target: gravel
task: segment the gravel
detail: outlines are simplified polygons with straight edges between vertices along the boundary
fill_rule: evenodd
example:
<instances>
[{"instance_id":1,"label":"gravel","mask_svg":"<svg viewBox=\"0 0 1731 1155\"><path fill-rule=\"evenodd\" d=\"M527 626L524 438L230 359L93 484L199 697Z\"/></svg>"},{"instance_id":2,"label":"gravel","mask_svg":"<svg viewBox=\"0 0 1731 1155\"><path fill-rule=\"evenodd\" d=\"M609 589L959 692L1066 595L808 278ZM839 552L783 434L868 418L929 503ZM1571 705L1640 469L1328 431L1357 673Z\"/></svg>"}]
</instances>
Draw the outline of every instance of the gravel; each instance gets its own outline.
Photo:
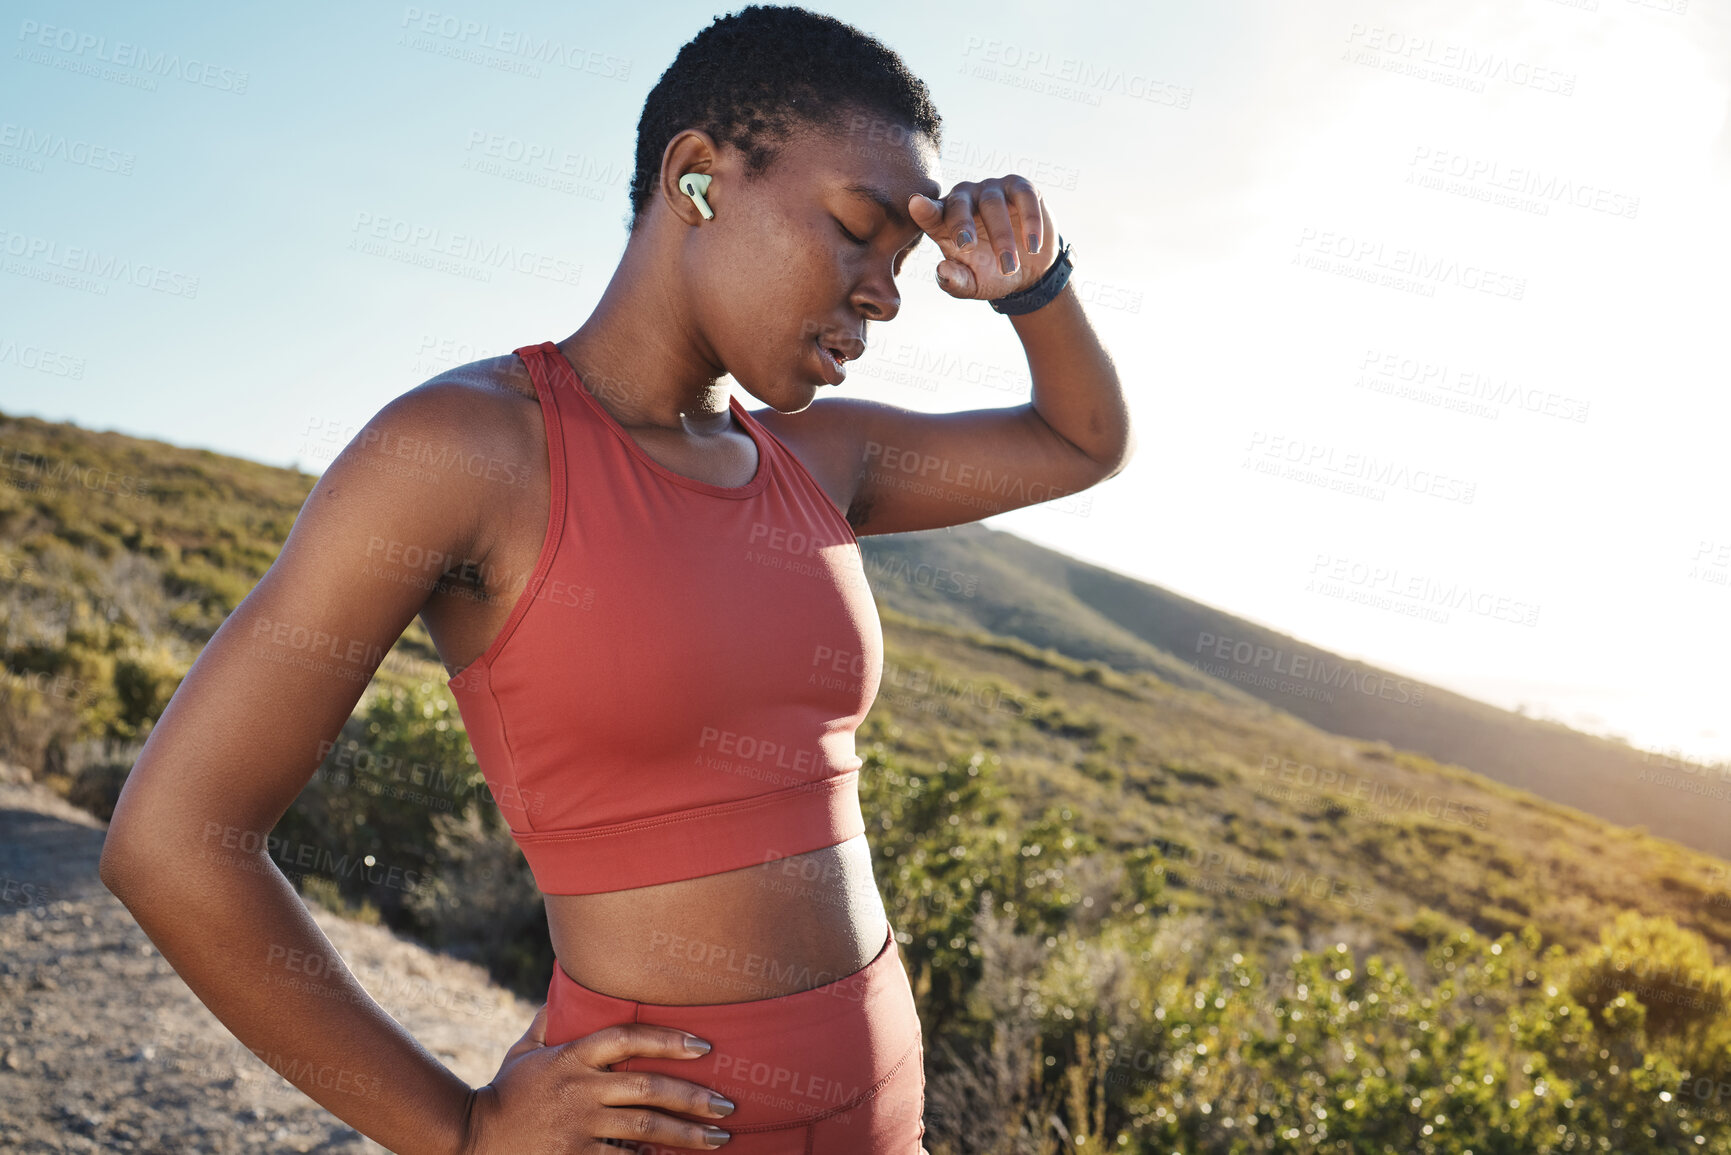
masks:
<instances>
[{"instance_id":1,"label":"gravel","mask_svg":"<svg viewBox=\"0 0 1731 1155\"><path fill-rule=\"evenodd\" d=\"M375 1153L387 1150L354 1131L265 1065L228 1032L165 962L122 904L101 884L97 868L105 825L12 768L0 767L0 1152L50 1152ZM505 1051L525 1031L537 1008L490 982L483 968L429 951L383 928L348 921L307 900L310 912L370 993L430 1051L472 1086L491 1079Z\"/></svg>"}]
</instances>

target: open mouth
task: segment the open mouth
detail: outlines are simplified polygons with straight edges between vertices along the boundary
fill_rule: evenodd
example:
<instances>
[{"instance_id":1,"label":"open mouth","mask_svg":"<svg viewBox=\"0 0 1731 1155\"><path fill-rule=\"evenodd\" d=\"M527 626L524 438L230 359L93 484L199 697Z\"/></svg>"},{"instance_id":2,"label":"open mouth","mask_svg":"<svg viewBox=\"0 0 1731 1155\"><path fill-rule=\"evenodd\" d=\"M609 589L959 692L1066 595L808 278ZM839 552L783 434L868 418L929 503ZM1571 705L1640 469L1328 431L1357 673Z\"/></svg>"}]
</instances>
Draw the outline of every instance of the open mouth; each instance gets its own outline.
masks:
<instances>
[{"instance_id":1,"label":"open mouth","mask_svg":"<svg viewBox=\"0 0 1731 1155\"><path fill-rule=\"evenodd\" d=\"M847 356L840 349L824 345L821 338L813 338L824 366L826 379L831 385L838 384L845 380L846 372L844 365Z\"/></svg>"}]
</instances>

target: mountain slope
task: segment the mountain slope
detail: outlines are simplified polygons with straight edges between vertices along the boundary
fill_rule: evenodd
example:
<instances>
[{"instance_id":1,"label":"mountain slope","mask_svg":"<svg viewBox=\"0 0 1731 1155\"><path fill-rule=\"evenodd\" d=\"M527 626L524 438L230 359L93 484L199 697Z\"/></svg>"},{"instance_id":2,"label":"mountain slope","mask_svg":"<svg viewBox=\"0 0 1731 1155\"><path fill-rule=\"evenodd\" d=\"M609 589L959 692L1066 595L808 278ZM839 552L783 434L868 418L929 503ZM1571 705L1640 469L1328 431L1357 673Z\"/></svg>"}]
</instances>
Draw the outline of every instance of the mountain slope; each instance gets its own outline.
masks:
<instances>
[{"instance_id":1,"label":"mountain slope","mask_svg":"<svg viewBox=\"0 0 1731 1155\"><path fill-rule=\"evenodd\" d=\"M1205 688L1226 701L1259 700L1333 733L1390 744L1455 764L1623 825L1642 824L1655 833L1722 857L1731 856L1731 826L1715 804L1704 805L1696 788L1711 784L1622 743L1521 715L1336 654L1142 581L1072 558L1010 534L974 524L935 533L874 536L861 539L875 590L883 602L913 616L1010 635L1078 659L1101 661L1121 671L1147 671L1181 686Z\"/></svg>"}]
</instances>

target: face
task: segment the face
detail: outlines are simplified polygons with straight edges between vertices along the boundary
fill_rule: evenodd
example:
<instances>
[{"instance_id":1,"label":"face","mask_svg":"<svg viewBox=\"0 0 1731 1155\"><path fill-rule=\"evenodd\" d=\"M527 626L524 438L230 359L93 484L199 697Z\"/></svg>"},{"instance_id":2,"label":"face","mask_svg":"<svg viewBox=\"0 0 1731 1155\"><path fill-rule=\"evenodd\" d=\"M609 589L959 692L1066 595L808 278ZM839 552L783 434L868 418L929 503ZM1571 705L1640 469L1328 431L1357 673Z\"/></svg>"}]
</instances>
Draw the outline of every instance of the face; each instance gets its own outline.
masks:
<instances>
[{"instance_id":1,"label":"face","mask_svg":"<svg viewBox=\"0 0 1731 1155\"><path fill-rule=\"evenodd\" d=\"M834 137L807 131L788 141L775 165L755 179L745 179L742 154L723 145L711 169L714 218L687 232L682 261L683 283L699 290L690 302L700 329L722 365L750 395L781 412L802 411L821 390L838 386L846 365L864 352L870 322L892 320L901 308L896 278L915 245L932 243L906 213L911 194L940 197L937 151L928 137L863 113L845 115ZM825 347L839 351L845 364L838 366Z\"/></svg>"}]
</instances>

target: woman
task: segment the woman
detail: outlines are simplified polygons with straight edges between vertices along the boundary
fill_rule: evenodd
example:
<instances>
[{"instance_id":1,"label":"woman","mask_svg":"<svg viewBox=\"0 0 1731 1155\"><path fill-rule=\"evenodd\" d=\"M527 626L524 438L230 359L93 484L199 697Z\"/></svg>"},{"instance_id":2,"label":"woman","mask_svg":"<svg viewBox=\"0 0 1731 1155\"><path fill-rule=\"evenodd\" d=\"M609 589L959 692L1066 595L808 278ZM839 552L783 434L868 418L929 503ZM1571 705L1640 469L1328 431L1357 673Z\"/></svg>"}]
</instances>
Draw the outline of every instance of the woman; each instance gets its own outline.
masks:
<instances>
[{"instance_id":1,"label":"woman","mask_svg":"<svg viewBox=\"0 0 1731 1155\"><path fill-rule=\"evenodd\" d=\"M445 373L385 405L319 479L275 564L208 643L151 735L115 809L101 874L199 996L240 1039L341 1119L395 1151L436 1155L590 1151L631 1142L643 1149L915 1153L923 1133L923 1052L911 994L870 868L852 738L882 674L881 634L855 537L951 525L1082 490L1118 472L1132 453L1128 417L1114 369L1086 322L1038 190L1016 175L939 190L940 123L924 86L876 39L803 8L753 6L717 20L685 46L649 95L640 121L629 245L596 310L573 335ZM417 614L437 644L483 771L545 897L557 961L546 1004L488 1085L472 1089L436 1061L357 985L264 851L264 838L305 784L384 653ZM896 273L924 236L937 245L945 291L1006 312L1030 359L1032 404L936 415L816 394L864 349L868 324L897 315ZM221 845L230 868L186 871L186 849ZM749 414L718 380L727 373L769 408ZM297 958L300 982L282 985L268 973ZM422 470L386 468L410 455Z\"/></svg>"}]
</instances>

